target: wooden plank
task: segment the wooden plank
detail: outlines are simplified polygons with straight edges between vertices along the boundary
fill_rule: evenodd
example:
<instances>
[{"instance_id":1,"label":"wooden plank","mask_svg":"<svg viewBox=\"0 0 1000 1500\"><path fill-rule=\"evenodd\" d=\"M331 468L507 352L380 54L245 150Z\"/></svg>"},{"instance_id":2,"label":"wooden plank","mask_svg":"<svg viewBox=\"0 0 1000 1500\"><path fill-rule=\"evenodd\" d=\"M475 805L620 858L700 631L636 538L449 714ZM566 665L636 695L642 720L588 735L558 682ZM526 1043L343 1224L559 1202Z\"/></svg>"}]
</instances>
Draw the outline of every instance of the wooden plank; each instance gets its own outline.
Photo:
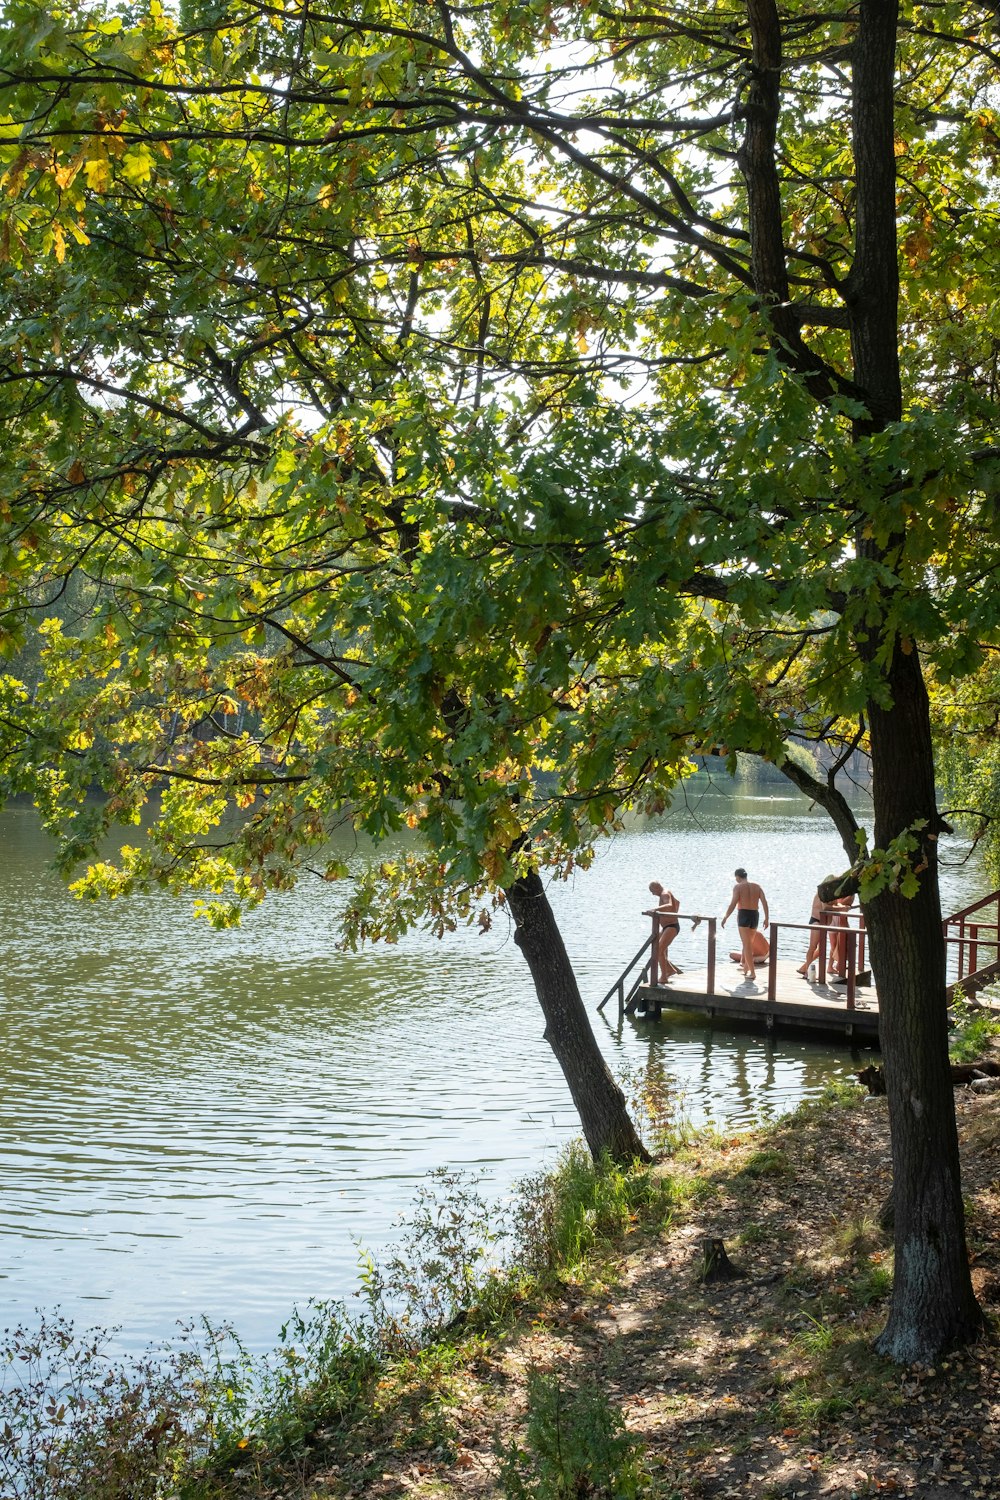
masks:
<instances>
[{"instance_id":1,"label":"wooden plank","mask_svg":"<svg viewBox=\"0 0 1000 1500\"><path fill-rule=\"evenodd\" d=\"M756 982L744 980L740 970L715 972L715 994L708 994L708 970L685 971L664 985L640 987L636 997L647 1011L678 1010L702 1014L716 1022L727 1020L768 1030L778 1028L817 1032L850 1040L877 1040L878 1030L878 1006L875 991L867 988L858 991L854 1010L847 1010L844 986L823 985L798 975L794 962L778 962L774 1001L767 996L767 969L762 967Z\"/></svg>"}]
</instances>

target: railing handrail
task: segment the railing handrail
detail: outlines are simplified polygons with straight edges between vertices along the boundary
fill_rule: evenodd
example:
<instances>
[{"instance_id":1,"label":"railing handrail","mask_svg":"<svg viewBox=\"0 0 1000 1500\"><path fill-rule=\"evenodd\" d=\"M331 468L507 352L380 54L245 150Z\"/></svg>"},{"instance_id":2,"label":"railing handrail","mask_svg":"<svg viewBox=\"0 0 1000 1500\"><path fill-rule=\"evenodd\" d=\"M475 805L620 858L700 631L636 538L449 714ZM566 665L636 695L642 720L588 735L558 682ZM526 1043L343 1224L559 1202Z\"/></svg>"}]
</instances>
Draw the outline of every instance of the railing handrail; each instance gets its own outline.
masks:
<instances>
[{"instance_id":1,"label":"railing handrail","mask_svg":"<svg viewBox=\"0 0 1000 1500\"><path fill-rule=\"evenodd\" d=\"M792 922L783 919L771 920L769 924L771 928L779 927L810 932L819 931L841 933L846 929L860 931L866 931L863 914L859 913L852 913L859 917L859 926L855 929L849 929L849 924L810 923ZM844 915L852 915L850 912Z\"/></svg>"},{"instance_id":2,"label":"railing handrail","mask_svg":"<svg viewBox=\"0 0 1000 1500\"><path fill-rule=\"evenodd\" d=\"M665 908L654 908L643 911L642 915L653 916L657 915L663 918L668 918L688 920L698 923L709 920L708 915L671 911Z\"/></svg>"},{"instance_id":3,"label":"railing handrail","mask_svg":"<svg viewBox=\"0 0 1000 1500\"><path fill-rule=\"evenodd\" d=\"M640 948L618 977L600 1003L597 1008L600 1014L614 994L622 989L625 980L648 949L652 948L653 938L652 934L644 940Z\"/></svg>"},{"instance_id":4,"label":"railing handrail","mask_svg":"<svg viewBox=\"0 0 1000 1500\"><path fill-rule=\"evenodd\" d=\"M950 916L943 919L944 924L963 920L971 914L987 905L1000 902L1000 890L995 890L994 892L969 906L954 913Z\"/></svg>"}]
</instances>

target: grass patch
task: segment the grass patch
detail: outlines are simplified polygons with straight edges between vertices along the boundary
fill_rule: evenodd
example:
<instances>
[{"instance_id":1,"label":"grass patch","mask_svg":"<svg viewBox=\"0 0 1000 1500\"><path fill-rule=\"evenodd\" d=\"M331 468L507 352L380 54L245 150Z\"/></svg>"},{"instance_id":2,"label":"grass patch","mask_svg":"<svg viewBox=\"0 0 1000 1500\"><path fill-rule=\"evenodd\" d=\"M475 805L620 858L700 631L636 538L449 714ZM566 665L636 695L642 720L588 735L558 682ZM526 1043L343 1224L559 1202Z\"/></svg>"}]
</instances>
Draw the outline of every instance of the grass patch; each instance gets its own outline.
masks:
<instances>
[{"instance_id":1,"label":"grass patch","mask_svg":"<svg viewBox=\"0 0 1000 1500\"><path fill-rule=\"evenodd\" d=\"M641 1169L626 1170L605 1159L596 1163L580 1142L569 1145L554 1171L523 1182L516 1212L515 1236L518 1261L536 1273L571 1270L581 1265L598 1247L618 1241L643 1222L654 1227L665 1228L686 1191L668 1176Z\"/></svg>"},{"instance_id":2,"label":"grass patch","mask_svg":"<svg viewBox=\"0 0 1000 1500\"><path fill-rule=\"evenodd\" d=\"M949 1037L949 1056L955 1063L968 1063L980 1060L990 1052L994 1040L1000 1033L1000 1022L992 1014L973 1009L963 1002L957 1000L950 1011L957 1025Z\"/></svg>"},{"instance_id":3,"label":"grass patch","mask_svg":"<svg viewBox=\"0 0 1000 1500\"><path fill-rule=\"evenodd\" d=\"M738 1175L755 1180L788 1176L792 1169L787 1154L782 1150L771 1147L766 1147L752 1153L740 1169Z\"/></svg>"},{"instance_id":4,"label":"grass patch","mask_svg":"<svg viewBox=\"0 0 1000 1500\"><path fill-rule=\"evenodd\" d=\"M626 1431L621 1415L602 1388L589 1378L570 1383L551 1373L532 1368L527 1376L527 1412L523 1438L495 1445L500 1462L500 1487L507 1500L568 1500L584 1496L606 1496L621 1500L637 1500L644 1487L640 1447Z\"/></svg>"}]
</instances>

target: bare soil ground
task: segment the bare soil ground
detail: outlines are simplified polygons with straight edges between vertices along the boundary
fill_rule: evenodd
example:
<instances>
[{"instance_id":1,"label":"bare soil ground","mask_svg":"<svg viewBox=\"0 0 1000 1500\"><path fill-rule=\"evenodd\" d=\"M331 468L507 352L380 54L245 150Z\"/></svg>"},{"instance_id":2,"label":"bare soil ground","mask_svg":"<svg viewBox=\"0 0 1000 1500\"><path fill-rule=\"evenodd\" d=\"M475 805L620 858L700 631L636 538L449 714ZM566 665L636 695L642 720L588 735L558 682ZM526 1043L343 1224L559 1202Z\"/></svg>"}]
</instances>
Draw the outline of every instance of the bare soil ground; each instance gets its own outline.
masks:
<instances>
[{"instance_id":1,"label":"bare soil ground","mask_svg":"<svg viewBox=\"0 0 1000 1500\"><path fill-rule=\"evenodd\" d=\"M661 1163L657 1170L683 1182L686 1204L666 1229L653 1232L638 1226L613 1253L596 1283L564 1285L553 1300L527 1308L507 1339L465 1351L460 1367L446 1371L438 1362L406 1390L386 1388L360 1450L294 1493L315 1497L453 1496L481 1500L500 1494L494 1438L517 1432L523 1417L527 1371L533 1367L598 1380L645 1451L651 1497L802 1497L933 1496L943 1500L1000 1497L1000 1360L993 1334L932 1370L904 1371L874 1356L870 1344L886 1318L892 1246L875 1221L889 1187L889 1148L885 1099L859 1101L799 1116L752 1135L707 1143ZM991 1321L1000 1307L1000 1095L962 1089L956 1092L974 1282ZM720 1235L741 1276L730 1282L705 1285L700 1278L704 1237Z\"/></svg>"}]
</instances>

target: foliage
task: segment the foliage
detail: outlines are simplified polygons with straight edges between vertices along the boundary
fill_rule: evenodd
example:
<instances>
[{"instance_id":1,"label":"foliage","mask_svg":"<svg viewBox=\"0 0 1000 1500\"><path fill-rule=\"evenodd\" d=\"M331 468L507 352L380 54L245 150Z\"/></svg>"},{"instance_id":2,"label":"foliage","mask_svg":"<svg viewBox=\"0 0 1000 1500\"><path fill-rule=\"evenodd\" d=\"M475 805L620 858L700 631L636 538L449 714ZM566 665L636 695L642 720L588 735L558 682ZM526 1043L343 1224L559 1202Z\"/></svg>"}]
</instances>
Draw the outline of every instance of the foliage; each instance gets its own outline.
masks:
<instances>
[{"instance_id":1,"label":"foliage","mask_svg":"<svg viewBox=\"0 0 1000 1500\"><path fill-rule=\"evenodd\" d=\"M529 1371L527 1392L528 1410L523 1442L496 1445L501 1462L500 1485L507 1500L569 1500L573 1497L590 1496L604 1500L633 1500L645 1490L638 1445L626 1432L621 1416L610 1404L607 1394L592 1379L573 1383L537 1369Z\"/></svg>"},{"instance_id":2,"label":"foliage","mask_svg":"<svg viewBox=\"0 0 1000 1500\"><path fill-rule=\"evenodd\" d=\"M162 1493L161 1481L176 1482L213 1448L212 1421L198 1395L199 1356L193 1347L180 1348L167 1363L149 1356L125 1368L109 1356L109 1334L93 1329L77 1336L71 1324L57 1315L45 1315L34 1330L21 1326L5 1331L0 1352L0 1468L4 1494L15 1500L154 1500Z\"/></svg>"},{"instance_id":3,"label":"foliage","mask_svg":"<svg viewBox=\"0 0 1000 1500\"><path fill-rule=\"evenodd\" d=\"M418 1191L403 1240L389 1248L378 1261L365 1251L361 1260L361 1288L376 1343L388 1353L414 1352L462 1322L498 1277L501 1244L508 1235L504 1215L486 1203L476 1189L476 1182L457 1172L440 1169L433 1172Z\"/></svg>"},{"instance_id":4,"label":"foliage","mask_svg":"<svg viewBox=\"0 0 1000 1500\"><path fill-rule=\"evenodd\" d=\"M1000 1035L1000 1022L990 1013L985 1012L956 997L956 1001L951 1008L951 1015L955 1022L955 1030L949 1035L949 1056L955 1063L966 1063L978 1061L991 1051L993 1039Z\"/></svg>"},{"instance_id":5,"label":"foliage","mask_svg":"<svg viewBox=\"0 0 1000 1500\"><path fill-rule=\"evenodd\" d=\"M551 1178L533 1178L519 1191L517 1212L490 1209L461 1173L436 1173L417 1195L406 1235L381 1258L362 1256L363 1319L351 1318L340 1303L317 1302L291 1315L274 1350L262 1355L249 1353L233 1329L208 1323L186 1331L180 1342L137 1359L114 1359L105 1331L78 1332L60 1317L43 1317L37 1328L8 1330L0 1350L0 1476L10 1500L158 1500L165 1492L209 1496L270 1491L280 1475L308 1472L325 1452L350 1443L350 1433L383 1388L414 1387L420 1408L409 1422L438 1433L443 1419L435 1392L475 1344L464 1325L495 1333L507 1324L513 1302L542 1274L580 1264L586 1250L630 1231L640 1211L661 1222L669 1194L640 1169L632 1177L607 1164L598 1169L581 1146L575 1146ZM623 1474L631 1471L620 1425L592 1391L566 1398L567 1454L590 1434L598 1443L597 1465L621 1461ZM507 1232L520 1223L521 1239Z\"/></svg>"},{"instance_id":6,"label":"foliage","mask_svg":"<svg viewBox=\"0 0 1000 1500\"><path fill-rule=\"evenodd\" d=\"M875 814L863 896L897 1087L930 1059L941 1126L922 1183L952 1205L958 1165L945 1058L934 770L925 676L947 696L1000 642L995 363L997 148L992 11L951 1L832 9L667 5L663 16L556 4L453 6L367 0L344 15L252 0L236 15L197 3L135 11L11 0L0 36L0 173L8 212L0 245L3 643L15 669L0 682L2 789L33 795L87 898L152 883L201 890L204 915L222 926L308 863L331 881L349 873L322 850L332 827L420 832L414 851L356 883L345 906L346 941L396 936L411 922L489 924L507 889L541 866L567 874L629 806L660 807L699 753L770 759L830 813L853 860L857 823L841 788L854 752L872 754ZM918 1277L929 1216L919 1202L897 1204L896 1353L914 1358L922 1307L949 1302L959 1339L976 1323L959 1218L940 1231L942 1288ZM788 750L805 742L825 745L820 777ZM111 858L102 841L112 825L141 830ZM922 1149L894 1108L897 1153Z\"/></svg>"},{"instance_id":7,"label":"foliage","mask_svg":"<svg viewBox=\"0 0 1000 1500\"><path fill-rule=\"evenodd\" d=\"M640 1215L667 1223L676 1194L670 1180L641 1169L625 1170L606 1159L595 1162L578 1143L570 1143L553 1171L523 1181L515 1207L513 1231L518 1261L535 1271L575 1268L602 1242L618 1239L637 1223Z\"/></svg>"}]
</instances>

